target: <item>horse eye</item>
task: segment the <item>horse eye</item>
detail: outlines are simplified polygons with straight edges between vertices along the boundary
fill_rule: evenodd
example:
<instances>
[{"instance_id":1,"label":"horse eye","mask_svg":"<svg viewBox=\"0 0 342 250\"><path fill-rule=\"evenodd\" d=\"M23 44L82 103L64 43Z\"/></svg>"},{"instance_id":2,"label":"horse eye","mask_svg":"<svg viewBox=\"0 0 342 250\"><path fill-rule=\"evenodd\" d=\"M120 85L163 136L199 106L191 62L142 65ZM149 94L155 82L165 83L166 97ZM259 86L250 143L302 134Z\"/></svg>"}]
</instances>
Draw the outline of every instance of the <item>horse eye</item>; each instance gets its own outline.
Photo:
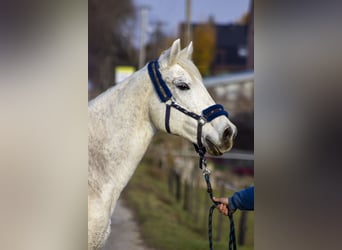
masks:
<instances>
[{"instance_id":1,"label":"horse eye","mask_svg":"<svg viewBox=\"0 0 342 250\"><path fill-rule=\"evenodd\" d=\"M179 82L181 83L176 83L176 87L181 90L189 90L190 88L188 84L184 82Z\"/></svg>"}]
</instances>

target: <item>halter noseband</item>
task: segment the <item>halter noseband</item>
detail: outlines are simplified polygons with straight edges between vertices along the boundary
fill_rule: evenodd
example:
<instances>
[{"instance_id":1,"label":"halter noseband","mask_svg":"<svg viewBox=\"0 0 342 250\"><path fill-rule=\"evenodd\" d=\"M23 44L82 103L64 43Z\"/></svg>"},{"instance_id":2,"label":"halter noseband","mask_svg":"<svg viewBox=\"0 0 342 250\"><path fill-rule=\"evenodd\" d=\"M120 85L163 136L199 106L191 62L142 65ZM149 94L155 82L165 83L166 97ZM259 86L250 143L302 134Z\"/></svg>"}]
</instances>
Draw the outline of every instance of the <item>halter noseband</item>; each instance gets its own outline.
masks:
<instances>
[{"instance_id":1,"label":"halter noseband","mask_svg":"<svg viewBox=\"0 0 342 250\"><path fill-rule=\"evenodd\" d=\"M167 85L163 79L159 70L159 64L157 60L148 63L148 72L151 80L153 84L155 90L161 102L166 103L165 125L166 131L171 134L170 125L169 126L170 120L171 107L172 107L196 120L198 124L197 127L197 144L195 144L195 148L198 153L202 156L204 156L206 152L202 142L202 128L206 123L211 121L219 116L225 115L224 116L228 117L228 113L225 111L223 106L219 104L215 104L203 110L201 116L195 113L187 110L176 103L176 101L173 97L171 92Z\"/></svg>"}]
</instances>

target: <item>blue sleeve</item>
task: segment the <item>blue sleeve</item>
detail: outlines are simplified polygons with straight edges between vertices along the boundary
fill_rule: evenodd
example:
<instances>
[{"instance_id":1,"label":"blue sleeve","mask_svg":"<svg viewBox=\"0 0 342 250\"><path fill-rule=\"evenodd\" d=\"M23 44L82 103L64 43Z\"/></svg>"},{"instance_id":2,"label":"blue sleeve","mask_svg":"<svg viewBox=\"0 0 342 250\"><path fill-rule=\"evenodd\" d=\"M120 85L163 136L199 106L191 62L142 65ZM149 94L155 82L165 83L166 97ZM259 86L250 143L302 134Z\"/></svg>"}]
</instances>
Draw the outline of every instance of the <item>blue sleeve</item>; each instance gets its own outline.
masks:
<instances>
[{"instance_id":1,"label":"blue sleeve","mask_svg":"<svg viewBox=\"0 0 342 250\"><path fill-rule=\"evenodd\" d=\"M250 187L248 188L237 192L236 191L232 197L229 197L229 208L235 210L237 209L242 210L254 210L254 187Z\"/></svg>"}]
</instances>

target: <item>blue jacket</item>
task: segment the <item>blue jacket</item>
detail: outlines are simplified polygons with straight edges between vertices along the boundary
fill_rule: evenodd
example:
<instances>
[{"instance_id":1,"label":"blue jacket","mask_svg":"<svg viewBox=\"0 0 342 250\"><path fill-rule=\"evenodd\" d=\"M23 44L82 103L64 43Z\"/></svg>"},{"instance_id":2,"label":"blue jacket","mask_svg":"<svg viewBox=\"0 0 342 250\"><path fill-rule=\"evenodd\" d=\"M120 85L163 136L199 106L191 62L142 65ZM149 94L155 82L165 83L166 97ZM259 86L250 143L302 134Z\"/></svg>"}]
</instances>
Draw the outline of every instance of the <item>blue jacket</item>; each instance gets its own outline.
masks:
<instances>
[{"instance_id":1,"label":"blue jacket","mask_svg":"<svg viewBox=\"0 0 342 250\"><path fill-rule=\"evenodd\" d=\"M229 209L236 210L236 209L243 210L254 210L254 186L234 193L234 195L228 198L229 200Z\"/></svg>"}]
</instances>

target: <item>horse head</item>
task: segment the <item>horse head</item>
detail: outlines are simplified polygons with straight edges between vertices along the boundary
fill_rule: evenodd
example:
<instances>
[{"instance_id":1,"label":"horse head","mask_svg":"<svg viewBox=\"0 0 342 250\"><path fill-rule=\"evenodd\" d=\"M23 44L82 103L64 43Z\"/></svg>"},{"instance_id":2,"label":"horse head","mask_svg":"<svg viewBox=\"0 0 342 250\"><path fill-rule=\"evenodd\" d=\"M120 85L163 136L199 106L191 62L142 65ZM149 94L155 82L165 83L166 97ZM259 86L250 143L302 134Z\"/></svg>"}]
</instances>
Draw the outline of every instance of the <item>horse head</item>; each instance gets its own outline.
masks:
<instances>
[{"instance_id":1,"label":"horse head","mask_svg":"<svg viewBox=\"0 0 342 250\"><path fill-rule=\"evenodd\" d=\"M228 114L221 105L216 104L209 94L204 85L200 74L198 70L191 60L193 49L192 43L182 50L180 47L180 41L178 38L169 49L163 52L157 61L150 62L148 65L148 71L156 93L151 96L149 107L151 120L157 129L184 137L196 145L206 149L209 154L216 155L220 155L232 148L234 139L237 133L236 126L228 119Z\"/></svg>"}]
</instances>

